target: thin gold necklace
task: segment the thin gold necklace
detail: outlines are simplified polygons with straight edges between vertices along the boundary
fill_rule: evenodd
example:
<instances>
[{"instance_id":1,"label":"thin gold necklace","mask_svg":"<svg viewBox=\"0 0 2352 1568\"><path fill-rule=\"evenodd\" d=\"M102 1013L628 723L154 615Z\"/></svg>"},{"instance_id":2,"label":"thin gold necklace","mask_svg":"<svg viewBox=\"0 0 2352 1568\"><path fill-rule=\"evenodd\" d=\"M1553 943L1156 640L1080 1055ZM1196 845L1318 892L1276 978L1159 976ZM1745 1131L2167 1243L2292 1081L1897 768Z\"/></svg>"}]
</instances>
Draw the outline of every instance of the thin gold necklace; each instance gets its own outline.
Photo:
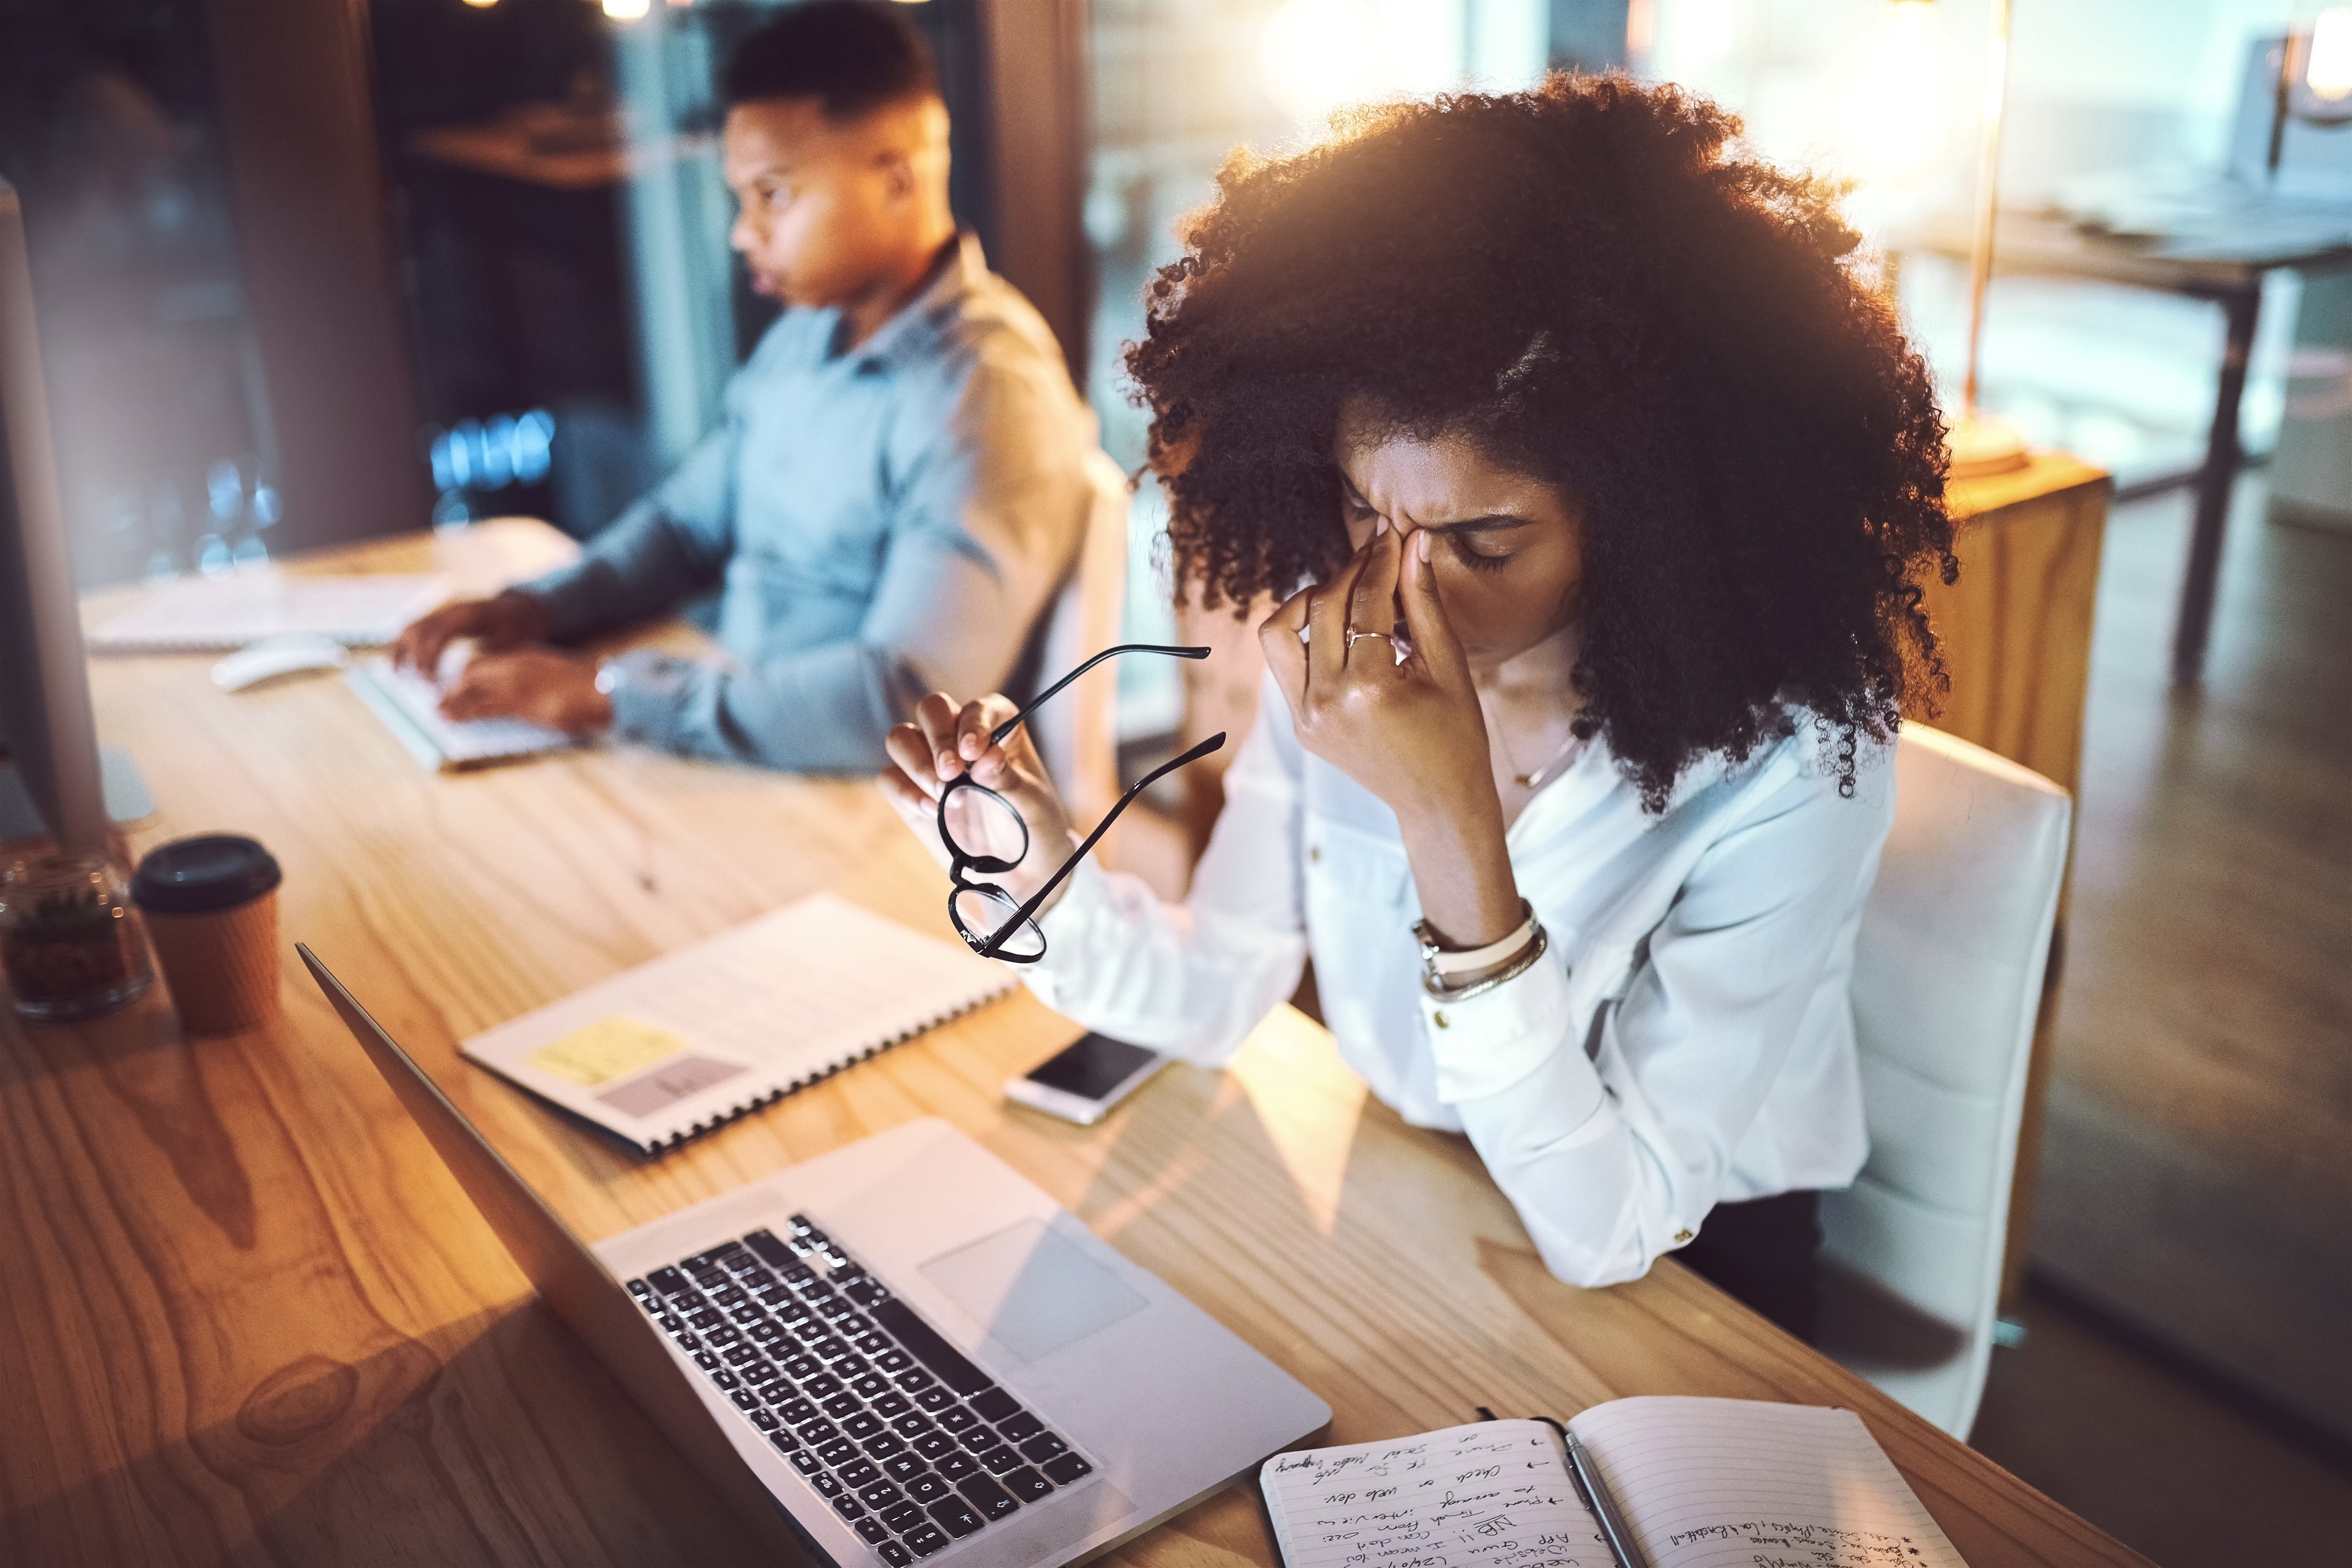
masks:
<instances>
[{"instance_id":1,"label":"thin gold necklace","mask_svg":"<svg viewBox=\"0 0 2352 1568\"><path fill-rule=\"evenodd\" d=\"M1507 759L1514 770L1512 776L1517 786L1530 791L1537 790L1581 748L1584 738L1571 733L1568 742L1547 760L1543 766L1530 773L1519 772L1515 754L1505 739L1503 745Z\"/></svg>"}]
</instances>

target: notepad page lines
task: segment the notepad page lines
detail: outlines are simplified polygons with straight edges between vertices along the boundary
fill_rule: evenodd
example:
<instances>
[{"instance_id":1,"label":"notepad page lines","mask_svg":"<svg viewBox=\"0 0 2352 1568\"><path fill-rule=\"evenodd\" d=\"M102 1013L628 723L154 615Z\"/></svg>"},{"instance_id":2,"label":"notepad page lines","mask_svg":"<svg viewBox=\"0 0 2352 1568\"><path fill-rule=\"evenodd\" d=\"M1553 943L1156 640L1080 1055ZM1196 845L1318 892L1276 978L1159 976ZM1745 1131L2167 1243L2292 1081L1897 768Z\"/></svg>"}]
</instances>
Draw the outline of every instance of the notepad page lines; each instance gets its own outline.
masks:
<instances>
[{"instance_id":1,"label":"notepad page lines","mask_svg":"<svg viewBox=\"0 0 2352 1568\"><path fill-rule=\"evenodd\" d=\"M1743 1401L1691 1399L1633 1399L1587 1411L1575 1426L1657 1568L1876 1568L1896 1564L1960 1568L1958 1554L1862 1424L1851 1412Z\"/></svg>"},{"instance_id":2,"label":"notepad page lines","mask_svg":"<svg viewBox=\"0 0 2352 1568\"><path fill-rule=\"evenodd\" d=\"M1531 1422L1496 1422L1382 1442L1277 1456L1264 1470L1282 1527L1287 1568L1609 1568L1610 1559L1591 1517L1573 1493L1557 1440L1547 1428Z\"/></svg>"}]
</instances>

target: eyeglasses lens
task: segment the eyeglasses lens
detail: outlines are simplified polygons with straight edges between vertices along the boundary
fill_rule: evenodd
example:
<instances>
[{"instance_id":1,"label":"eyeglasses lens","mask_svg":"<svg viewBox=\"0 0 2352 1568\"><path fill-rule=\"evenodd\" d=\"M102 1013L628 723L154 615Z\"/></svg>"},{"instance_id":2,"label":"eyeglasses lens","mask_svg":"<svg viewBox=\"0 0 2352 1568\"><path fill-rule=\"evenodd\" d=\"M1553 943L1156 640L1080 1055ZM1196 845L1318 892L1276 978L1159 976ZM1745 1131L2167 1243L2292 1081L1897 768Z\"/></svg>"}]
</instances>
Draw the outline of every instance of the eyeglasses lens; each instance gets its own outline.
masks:
<instances>
[{"instance_id":1,"label":"eyeglasses lens","mask_svg":"<svg viewBox=\"0 0 2352 1568\"><path fill-rule=\"evenodd\" d=\"M957 890L951 900L956 924L969 944L978 952L1015 920L1021 906L1008 895L994 888L967 888ZM1042 956L1046 946L1043 933L1034 921L1024 918L1001 941L994 955L1016 962L1034 961Z\"/></svg>"},{"instance_id":2,"label":"eyeglasses lens","mask_svg":"<svg viewBox=\"0 0 2352 1568\"><path fill-rule=\"evenodd\" d=\"M940 815L941 827L952 847L983 869L997 873L1020 864L1028 847L1029 833L1020 814L1002 796L982 786L966 785L951 789L944 800Z\"/></svg>"}]
</instances>

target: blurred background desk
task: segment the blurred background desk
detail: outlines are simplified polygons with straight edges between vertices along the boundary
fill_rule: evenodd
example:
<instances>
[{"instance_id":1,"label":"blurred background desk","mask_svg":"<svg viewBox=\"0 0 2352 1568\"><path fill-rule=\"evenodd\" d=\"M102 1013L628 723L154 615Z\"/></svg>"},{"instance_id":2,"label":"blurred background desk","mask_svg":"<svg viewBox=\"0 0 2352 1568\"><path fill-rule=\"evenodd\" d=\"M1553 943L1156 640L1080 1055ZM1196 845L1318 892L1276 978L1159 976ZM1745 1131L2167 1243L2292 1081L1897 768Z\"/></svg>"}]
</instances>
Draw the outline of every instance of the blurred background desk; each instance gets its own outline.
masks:
<instances>
[{"instance_id":1,"label":"blurred background desk","mask_svg":"<svg viewBox=\"0 0 2352 1568\"><path fill-rule=\"evenodd\" d=\"M2102 280L2211 300L2221 308L2226 331L2205 456L2196 477L2196 512L2173 640L2172 670L2176 685L2193 686L2200 678L2210 629L2224 533L2233 483L2241 468L2240 413L2259 319L2264 277L2276 269L2334 270L2352 267L2352 209L2270 201L2249 195L2241 205L2195 217L2184 212L2162 232L2127 235L2089 230L2060 215L2004 211L1996 232L1995 271ZM1963 226L1931 226L1893 243L1889 249L1966 258L1970 237Z\"/></svg>"},{"instance_id":2,"label":"blurred background desk","mask_svg":"<svg viewBox=\"0 0 2352 1568\"><path fill-rule=\"evenodd\" d=\"M204 658L98 660L91 671L101 716L142 755L164 806L138 846L202 827L254 832L285 865L286 1018L274 1028L185 1043L157 1004L73 1030L0 1022L0 1331L12 1342L0 1451L0 1559L26 1562L738 1562L752 1546L593 1360L525 1295L526 1284L290 958L290 940L307 939L575 1227L597 1238L916 1115L940 1115L967 1131L1331 1401L1337 1443L1459 1422L1475 1406L1561 1414L1625 1393L1696 1393L1836 1404L1858 1409L1972 1563L2140 1562L2135 1555L1669 1262L1635 1285L1583 1292L1552 1280L1465 1141L1407 1128L1370 1099L1319 1028L1285 1009L1223 1073L1174 1068L1101 1128L1076 1129L1007 1107L997 1087L1077 1032L1020 993L655 1163L638 1163L455 1056L460 1037L826 886L920 929L943 931L939 873L866 782L803 780L609 750L458 777L432 777L331 678L228 698L209 687ZM1255 1500L1233 1488L1126 1549L1135 1563L1272 1563ZM429 547L417 536L335 554L340 568L419 569Z\"/></svg>"}]
</instances>

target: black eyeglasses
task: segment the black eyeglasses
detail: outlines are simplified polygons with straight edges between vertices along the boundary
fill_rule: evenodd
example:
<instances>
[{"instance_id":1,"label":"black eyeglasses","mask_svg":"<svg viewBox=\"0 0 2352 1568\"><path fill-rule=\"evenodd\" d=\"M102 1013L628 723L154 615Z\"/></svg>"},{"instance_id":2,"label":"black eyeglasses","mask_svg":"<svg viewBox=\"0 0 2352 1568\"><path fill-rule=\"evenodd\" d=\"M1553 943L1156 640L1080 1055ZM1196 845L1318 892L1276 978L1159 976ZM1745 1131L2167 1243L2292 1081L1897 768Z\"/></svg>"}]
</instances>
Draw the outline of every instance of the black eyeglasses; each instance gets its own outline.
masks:
<instances>
[{"instance_id":1,"label":"black eyeglasses","mask_svg":"<svg viewBox=\"0 0 2352 1568\"><path fill-rule=\"evenodd\" d=\"M1127 791L1053 877L1024 904L993 882L971 880L970 872L997 877L1021 865L1031 847L1029 829L1018 810L1003 795L975 782L968 770L947 784L939 799L939 831L950 858L950 919L961 938L978 954L1020 963L1037 963L1046 950L1044 935L1034 918L1037 910L1075 868L1131 801L1157 780L1221 748L1227 736L1223 731L1150 772ZM1208 658L1209 647L1124 644L1106 650L1084 662L991 731L990 744L1000 743L1041 706L1102 661L1134 651L1193 659Z\"/></svg>"}]
</instances>

